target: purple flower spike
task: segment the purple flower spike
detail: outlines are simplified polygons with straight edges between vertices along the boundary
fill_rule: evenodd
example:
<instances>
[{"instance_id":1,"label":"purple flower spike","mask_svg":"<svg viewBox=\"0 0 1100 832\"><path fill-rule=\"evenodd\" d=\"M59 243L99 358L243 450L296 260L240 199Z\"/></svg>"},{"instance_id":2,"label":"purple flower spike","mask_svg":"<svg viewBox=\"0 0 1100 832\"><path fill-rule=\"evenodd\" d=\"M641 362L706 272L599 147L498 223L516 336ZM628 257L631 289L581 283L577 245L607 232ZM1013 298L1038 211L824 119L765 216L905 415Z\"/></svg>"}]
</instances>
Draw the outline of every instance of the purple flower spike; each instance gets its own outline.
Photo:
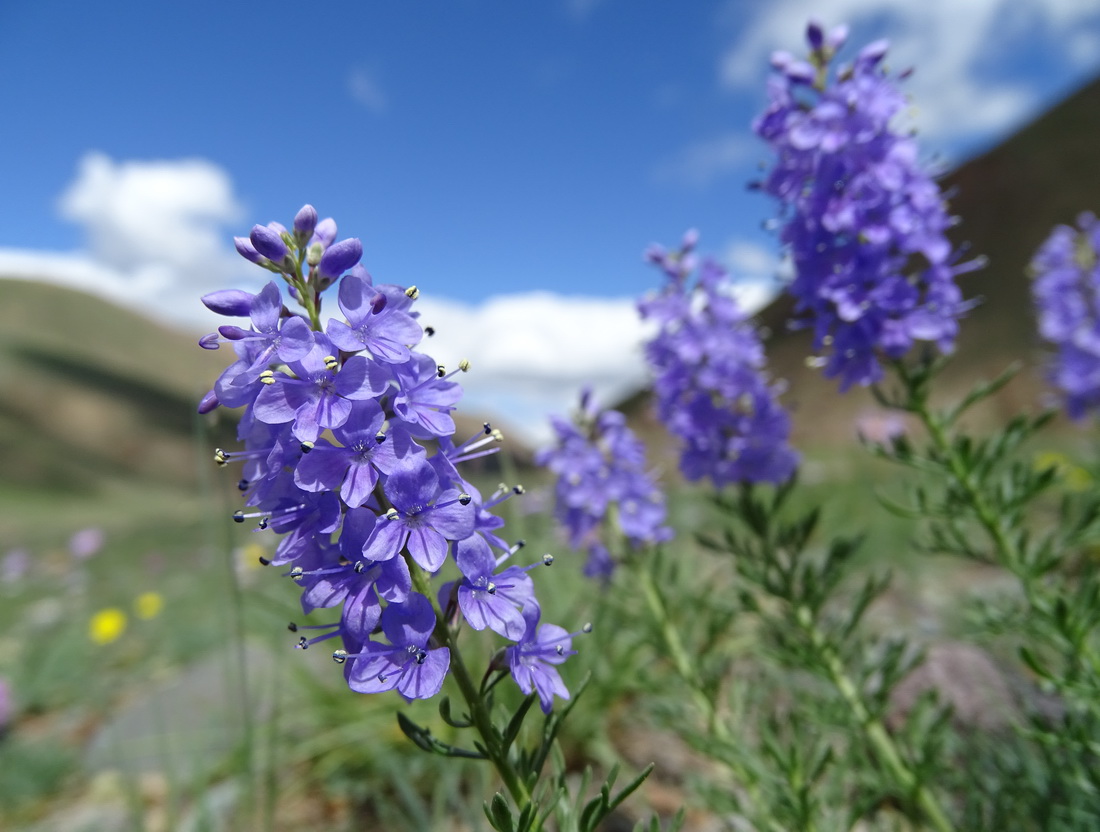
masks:
<instances>
[{"instance_id":1,"label":"purple flower spike","mask_svg":"<svg viewBox=\"0 0 1100 832\"><path fill-rule=\"evenodd\" d=\"M382 630L392 645L367 642L361 652L347 657L354 662L348 675L349 686L355 691L363 693L376 693L395 689L407 699L427 699L438 693L449 670L449 649L445 647L432 648L429 643L437 621L430 601L422 595L412 593L404 604L390 604L381 614Z\"/></svg>"},{"instance_id":2,"label":"purple flower spike","mask_svg":"<svg viewBox=\"0 0 1100 832\"><path fill-rule=\"evenodd\" d=\"M258 253L275 263L281 263L288 253L287 247L279 233L267 226L255 225L250 234L250 241Z\"/></svg>"},{"instance_id":3,"label":"purple flower spike","mask_svg":"<svg viewBox=\"0 0 1100 832\"><path fill-rule=\"evenodd\" d=\"M1057 349L1049 370L1049 380L1064 395L1068 414L1072 419L1081 419L1087 412L1100 410L1100 276L1100 223L1092 213L1084 213L1078 219L1078 227L1057 226L1040 248L1031 264L1034 280L1032 291L1037 308L1040 336Z\"/></svg>"},{"instance_id":4,"label":"purple flower spike","mask_svg":"<svg viewBox=\"0 0 1100 832\"><path fill-rule=\"evenodd\" d=\"M718 488L734 482L784 482L794 472L798 457L788 444L790 418L777 402L780 386L770 381L765 371L765 356L759 336L733 297L732 282L726 272L712 260L703 260L696 280L684 269L696 240L678 251L651 258L670 279L660 291L643 299L638 306L643 318L655 321L661 329L645 346L646 358L653 371L658 415L669 431L682 442L680 469L690 481L710 477ZM623 529L653 509L644 503L635 503L634 512L623 512Z\"/></svg>"},{"instance_id":5,"label":"purple flower spike","mask_svg":"<svg viewBox=\"0 0 1100 832\"><path fill-rule=\"evenodd\" d=\"M554 445L536 453L536 463L544 466L558 476L555 485L555 517L566 531L571 546L579 550L605 533L605 521L613 506L618 508L620 529L634 547L661 542L671 539L672 531L665 524L665 500L645 465L644 448L617 411L600 411L589 391L584 390L581 397L582 406L575 423L559 418L551 419L557 439Z\"/></svg>"},{"instance_id":6,"label":"purple flower spike","mask_svg":"<svg viewBox=\"0 0 1100 832\"><path fill-rule=\"evenodd\" d=\"M317 270L324 276L332 278L338 277L358 263L362 256L362 245L360 240L356 238L348 238L332 245L327 248L322 256Z\"/></svg>"},{"instance_id":7,"label":"purple flower spike","mask_svg":"<svg viewBox=\"0 0 1100 832\"><path fill-rule=\"evenodd\" d=\"M826 377L839 377L841 389L878 382L883 377L883 359L901 359L917 341L931 342L943 353L952 351L960 319L968 309L954 278L981 265L976 261L961 264L946 235L953 222L931 171L920 160L916 140L896 119L909 105L897 82L882 66L887 44L880 40L864 48L853 63L831 72L831 60L847 34L841 27L824 34L818 25L807 30L811 51L809 64L788 58L768 84L770 106L753 124L754 131L771 146L778 161L758 187L781 202L784 221L780 238L790 253L797 273L789 289L796 302L797 325L811 327Z\"/></svg>"},{"instance_id":8,"label":"purple flower spike","mask_svg":"<svg viewBox=\"0 0 1100 832\"><path fill-rule=\"evenodd\" d=\"M536 604L524 608L525 632L517 644L506 649L511 675L518 686L526 695L537 691L543 713L549 713L552 709L554 695L568 701L570 694L554 665L562 664L568 656L576 653L572 649L571 635L561 627L551 624L539 625L540 609Z\"/></svg>"}]
</instances>

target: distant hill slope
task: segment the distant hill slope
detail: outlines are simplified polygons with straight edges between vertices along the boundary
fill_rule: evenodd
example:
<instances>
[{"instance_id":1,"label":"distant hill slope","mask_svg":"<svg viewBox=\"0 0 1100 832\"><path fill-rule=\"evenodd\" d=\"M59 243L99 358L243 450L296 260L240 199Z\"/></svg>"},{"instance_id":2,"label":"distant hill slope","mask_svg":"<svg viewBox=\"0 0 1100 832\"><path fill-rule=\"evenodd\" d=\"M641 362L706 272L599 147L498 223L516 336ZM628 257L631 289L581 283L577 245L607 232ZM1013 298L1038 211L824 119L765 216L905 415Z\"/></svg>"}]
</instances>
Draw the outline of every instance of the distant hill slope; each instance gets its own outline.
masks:
<instances>
[{"instance_id":1,"label":"distant hill slope","mask_svg":"<svg viewBox=\"0 0 1100 832\"><path fill-rule=\"evenodd\" d=\"M17 279L0 279L0 436L0 484L76 490L91 488L100 477L132 476L177 482L194 480L196 473L194 443L195 405L230 357L198 348L195 339L89 295L61 287Z\"/></svg>"},{"instance_id":2,"label":"distant hill slope","mask_svg":"<svg viewBox=\"0 0 1100 832\"><path fill-rule=\"evenodd\" d=\"M0 277L0 470L0 486L79 491L93 488L106 478L122 477L176 484L195 484L202 459L211 459L215 445L235 445L235 411L219 411L198 421L196 403L234 356L231 350L207 351L198 347L196 336L184 334L85 293L44 283ZM478 433L485 418L464 412L456 413L456 442ZM530 462L530 452L510 436L506 447L520 463ZM468 465L467 470L495 470L500 460L494 457ZM209 433L197 447L196 434Z\"/></svg>"},{"instance_id":3,"label":"distant hill slope","mask_svg":"<svg viewBox=\"0 0 1100 832\"><path fill-rule=\"evenodd\" d=\"M1100 80L1076 92L999 145L951 172L941 183L950 197L952 212L962 219L952 234L957 244L969 243L968 256L986 255L989 267L961 278L965 296L982 300L962 324L957 357L943 381L955 391L981 377L991 377L1015 360L1024 360L1027 369L1001 394L994 408L1002 414L1028 406L1035 407L1046 389L1042 377L1042 356L1036 334L1027 267L1036 250L1055 225L1073 223L1080 211L1100 211L1100 159L1096 138L1100 133ZM790 390L783 399L794 411L796 439L801 443L830 442L854 436L853 421L862 409L875 407L867 391L853 390L840 398L834 382L823 380L819 371L806 367L811 345L808 333L787 331L792 304L784 296L759 314L760 323L773 333L767 344L772 375L789 380Z\"/></svg>"}]
</instances>

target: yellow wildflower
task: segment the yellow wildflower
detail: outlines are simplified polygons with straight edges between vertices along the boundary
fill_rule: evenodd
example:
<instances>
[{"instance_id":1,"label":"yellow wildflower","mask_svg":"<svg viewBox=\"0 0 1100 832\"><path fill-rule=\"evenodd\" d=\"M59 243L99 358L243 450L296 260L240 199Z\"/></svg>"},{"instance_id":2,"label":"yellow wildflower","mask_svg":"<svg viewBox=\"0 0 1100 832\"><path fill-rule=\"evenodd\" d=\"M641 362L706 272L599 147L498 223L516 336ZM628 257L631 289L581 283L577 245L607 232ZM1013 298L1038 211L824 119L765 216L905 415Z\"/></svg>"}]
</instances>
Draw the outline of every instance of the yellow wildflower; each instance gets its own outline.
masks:
<instances>
[{"instance_id":1,"label":"yellow wildflower","mask_svg":"<svg viewBox=\"0 0 1100 832\"><path fill-rule=\"evenodd\" d=\"M136 616L144 620L149 620L157 616L162 610L164 603L163 597L159 593L152 591L140 594L135 600L134 605Z\"/></svg>"},{"instance_id":2,"label":"yellow wildflower","mask_svg":"<svg viewBox=\"0 0 1100 832\"><path fill-rule=\"evenodd\" d=\"M89 638L98 645L105 645L117 640L125 630L127 623L127 617L124 611L116 607L110 607L99 611L92 616L89 623Z\"/></svg>"}]
</instances>

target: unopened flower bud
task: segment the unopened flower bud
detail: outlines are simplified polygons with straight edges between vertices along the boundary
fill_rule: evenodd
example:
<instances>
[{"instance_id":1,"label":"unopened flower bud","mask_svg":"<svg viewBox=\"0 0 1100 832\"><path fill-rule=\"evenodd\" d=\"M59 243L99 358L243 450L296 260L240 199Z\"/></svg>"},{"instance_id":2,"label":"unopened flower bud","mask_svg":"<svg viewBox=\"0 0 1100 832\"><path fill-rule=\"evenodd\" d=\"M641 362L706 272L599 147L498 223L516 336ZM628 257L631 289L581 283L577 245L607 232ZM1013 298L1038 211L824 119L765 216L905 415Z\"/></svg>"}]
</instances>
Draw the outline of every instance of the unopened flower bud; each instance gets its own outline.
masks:
<instances>
[{"instance_id":1,"label":"unopened flower bud","mask_svg":"<svg viewBox=\"0 0 1100 832\"><path fill-rule=\"evenodd\" d=\"M317 223L313 236L310 242L311 246L315 243L320 243L322 250L327 249L335 240L337 233L337 225L333 218L327 218Z\"/></svg>"},{"instance_id":2,"label":"unopened flower bud","mask_svg":"<svg viewBox=\"0 0 1100 832\"><path fill-rule=\"evenodd\" d=\"M294 236L299 245L305 244L312 237L318 222L317 212L312 205L306 204L298 212L295 217L293 225L294 231Z\"/></svg>"},{"instance_id":3,"label":"unopened flower bud","mask_svg":"<svg viewBox=\"0 0 1100 832\"><path fill-rule=\"evenodd\" d=\"M261 264L262 256L256 249L249 238L241 237L234 237L234 242L237 252L252 263Z\"/></svg>"},{"instance_id":4,"label":"unopened flower bud","mask_svg":"<svg viewBox=\"0 0 1100 832\"><path fill-rule=\"evenodd\" d=\"M205 295L201 298L202 303L213 312L226 316L235 317L248 317L251 311L251 307L254 295L242 290L231 289L212 292ZM236 238L243 241L245 238Z\"/></svg>"},{"instance_id":5,"label":"unopened flower bud","mask_svg":"<svg viewBox=\"0 0 1100 832\"><path fill-rule=\"evenodd\" d=\"M287 246L278 232L267 226L255 225L251 231L249 239L257 252L275 263L280 263L288 254Z\"/></svg>"},{"instance_id":6,"label":"unopened flower bud","mask_svg":"<svg viewBox=\"0 0 1100 832\"><path fill-rule=\"evenodd\" d=\"M202 398L198 406L197 413L202 414L209 413L218 407L220 403L214 390L209 390Z\"/></svg>"},{"instance_id":7,"label":"unopened flower bud","mask_svg":"<svg viewBox=\"0 0 1100 832\"><path fill-rule=\"evenodd\" d=\"M338 277L353 266L358 263L362 256L362 245L360 240L356 238L348 238L332 245L326 249L318 264L318 269L321 274L331 277Z\"/></svg>"}]
</instances>

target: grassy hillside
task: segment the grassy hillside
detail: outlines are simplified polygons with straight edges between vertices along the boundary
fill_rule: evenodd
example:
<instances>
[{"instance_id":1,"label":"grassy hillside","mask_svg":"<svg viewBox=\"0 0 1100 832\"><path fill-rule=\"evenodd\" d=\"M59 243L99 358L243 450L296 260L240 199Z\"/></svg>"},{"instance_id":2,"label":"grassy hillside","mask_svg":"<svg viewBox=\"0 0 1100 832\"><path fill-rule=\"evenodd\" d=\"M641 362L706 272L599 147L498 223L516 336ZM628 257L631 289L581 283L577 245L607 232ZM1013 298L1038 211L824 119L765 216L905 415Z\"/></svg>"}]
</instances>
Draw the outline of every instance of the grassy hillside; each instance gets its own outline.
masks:
<instances>
[{"instance_id":1,"label":"grassy hillside","mask_svg":"<svg viewBox=\"0 0 1100 832\"><path fill-rule=\"evenodd\" d=\"M194 482L196 471L194 448L195 406L229 356L198 349L194 338L159 325L102 300L69 289L16 279L1 279L0 284L0 381L6 394L0 399L0 451L6 463L0 469L0 487L27 487L79 492L96 488L97 484L117 476L169 482Z\"/></svg>"}]
</instances>

